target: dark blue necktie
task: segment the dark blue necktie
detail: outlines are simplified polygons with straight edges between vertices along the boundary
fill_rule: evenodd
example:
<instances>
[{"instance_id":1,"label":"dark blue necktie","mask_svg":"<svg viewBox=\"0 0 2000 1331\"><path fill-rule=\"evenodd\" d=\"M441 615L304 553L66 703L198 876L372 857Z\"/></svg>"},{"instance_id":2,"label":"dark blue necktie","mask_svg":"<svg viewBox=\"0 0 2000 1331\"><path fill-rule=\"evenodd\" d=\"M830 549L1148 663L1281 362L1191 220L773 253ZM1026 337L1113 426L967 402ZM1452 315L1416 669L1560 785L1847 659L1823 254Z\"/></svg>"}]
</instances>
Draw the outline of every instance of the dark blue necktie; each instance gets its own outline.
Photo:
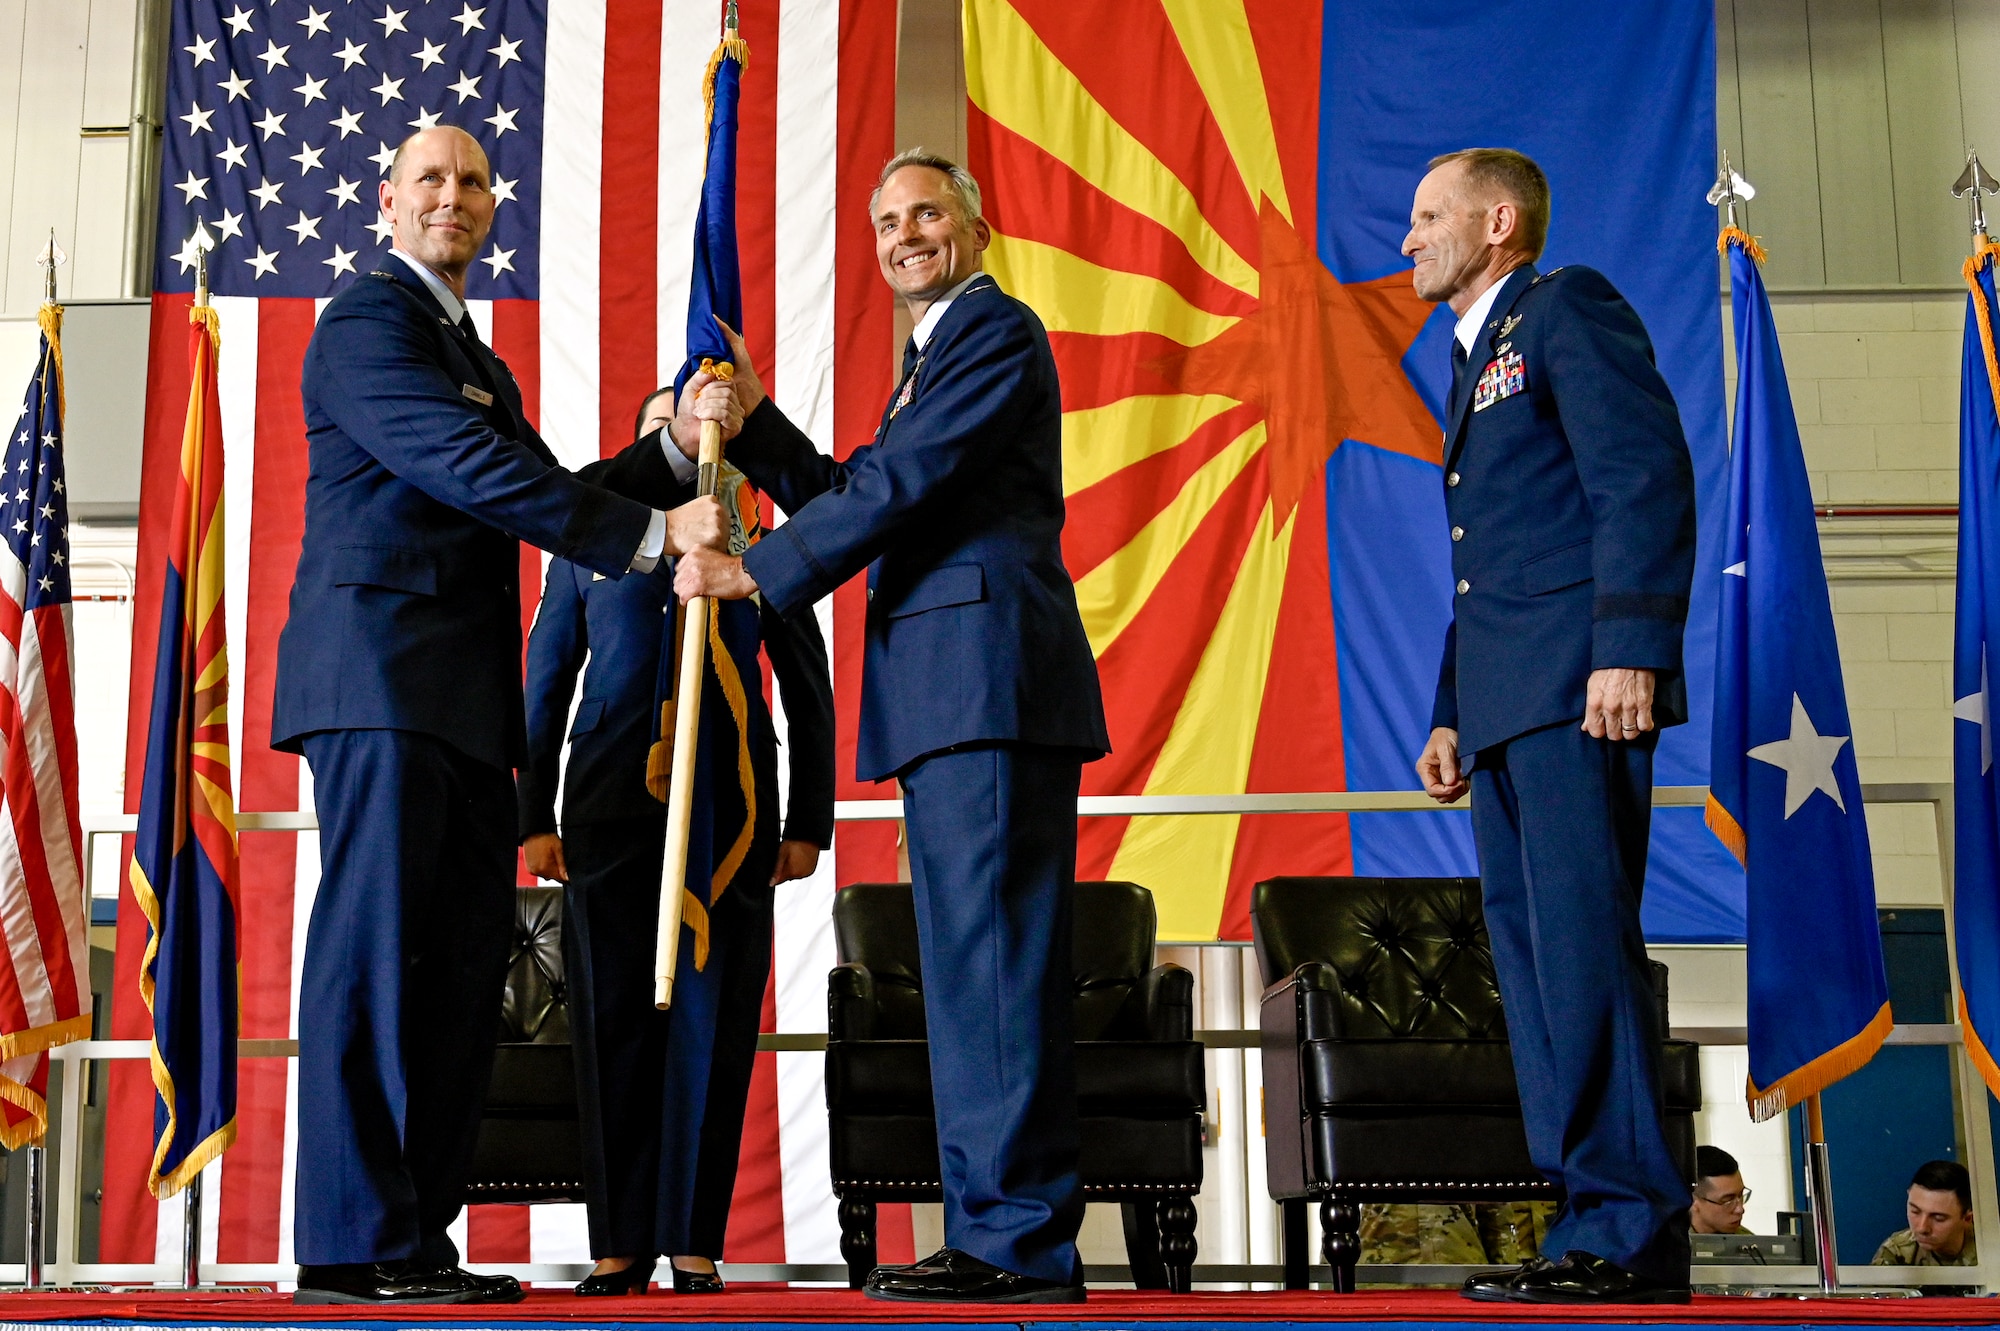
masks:
<instances>
[{"instance_id":1,"label":"dark blue necktie","mask_svg":"<svg viewBox=\"0 0 2000 1331\"><path fill-rule=\"evenodd\" d=\"M914 337L906 341L903 357L901 379L907 379L913 370L920 357L920 351Z\"/></svg>"},{"instance_id":2,"label":"dark blue necktie","mask_svg":"<svg viewBox=\"0 0 2000 1331\"><path fill-rule=\"evenodd\" d=\"M1465 373L1469 358L1467 350L1454 333L1451 342L1451 358L1453 373L1451 396L1451 415L1455 420L1464 389Z\"/></svg>"}]
</instances>

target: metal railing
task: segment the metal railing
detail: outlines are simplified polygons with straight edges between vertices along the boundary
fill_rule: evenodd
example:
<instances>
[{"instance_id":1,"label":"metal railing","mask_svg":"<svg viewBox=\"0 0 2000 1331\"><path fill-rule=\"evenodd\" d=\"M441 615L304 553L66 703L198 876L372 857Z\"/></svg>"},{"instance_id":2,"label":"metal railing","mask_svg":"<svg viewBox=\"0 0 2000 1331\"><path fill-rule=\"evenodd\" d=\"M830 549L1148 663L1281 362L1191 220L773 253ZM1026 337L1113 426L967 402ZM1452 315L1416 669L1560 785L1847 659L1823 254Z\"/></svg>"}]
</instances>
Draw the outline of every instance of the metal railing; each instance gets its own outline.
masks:
<instances>
[{"instance_id":1,"label":"metal railing","mask_svg":"<svg viewBox=\"0 0 2000 1331\"><path fill-rule=\"evenodd\" d=\"M81 1209L83 1095L90 1061L150 1057L150 1045L143 1040L87 1040L52 1049L50 1057L64 1066L54 1127L57 1143L55 1259L37 1274L23 1264L0 1264L0 1280L29 1278L58 1285L129 1282L176 1286L187 1272L175 1263L85 1263L76 1259ZM1083 796L1079 816L1171 816L1357 813L1465 810L1467 802L1443 806L1417 791L1216 795ZM1965 1050L1962 1029L1957 1023L1896 1026L1889 1043L1950 1047L1979 1232L2000 1233L2000 1209L1985 1086ZM1864 803L1930 805L1937 828L1954 1012L1958 993L1956 941L1952 928L1952 786L1948 783L1864 784ZM1933 1268L1840 1267L1841 1283L1996 1286L2000 1281L1999 1258L1984 1258L1977 1267ZM1702 1266L1695 1273L1703 1285L1817 1286L1817 1271L1810 1266ZM723 1264L725 1277L745 1281L845 1282L845 1266L807 1263ZM1389 1284L1454 1282L1474 1268L1362 1264L1362 1280ZM1200 1283L1278 1283L1284 1269L1277 1263L1197 1263L1193 1277ZM274 1263L202 1263L199 1272L207 1281L281 1283L295 1278L295 1267ZM315 831L318 825L311 811L239 812L238 831ZM589 1272L585 1264L533 1263L472 1268L512 1273L527 1281L576 1281ZM890 821L902 817L901 800L838 801L836 822ZM85 818L85 882L91 882L95 838L136 831L136 815ZM762 1034L759 1049L809 1053L825 1049L826 1036L815 1031ZM1211 1051L1247 1051L1259 1046L1255 1029L1208 1029L1195 1032ZM1655 808L1703 807L1709 793L1704 786L1660 786L1652 793ZM1674 1035L1716 1045L1745 1043L1742 1027L1675 1028ZM243 1040L240 1057L297 1057L294 1040ZM1128 1277L1123 1266L1088 1266L1085 1277L1093 1283L1118 1283ZM1314 1281L1330 1279L1325 1267L1313 1267ZM1162 946L1203 946L1212 944L1163 942Z\"/></svg>"}]
</instances>

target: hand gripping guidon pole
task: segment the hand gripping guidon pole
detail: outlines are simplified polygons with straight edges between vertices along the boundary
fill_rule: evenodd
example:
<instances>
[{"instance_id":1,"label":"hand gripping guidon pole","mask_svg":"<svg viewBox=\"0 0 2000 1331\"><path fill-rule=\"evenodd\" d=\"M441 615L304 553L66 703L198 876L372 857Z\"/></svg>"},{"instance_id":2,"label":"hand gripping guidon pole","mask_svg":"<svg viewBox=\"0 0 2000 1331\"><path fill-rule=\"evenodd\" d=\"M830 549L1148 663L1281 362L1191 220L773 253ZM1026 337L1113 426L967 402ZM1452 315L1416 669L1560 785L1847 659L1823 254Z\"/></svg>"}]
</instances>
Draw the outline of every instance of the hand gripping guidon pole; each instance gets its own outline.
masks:
<instances>
[{"instance_id":1,"label":"hand gripping guidon pole","mask_svg":"<svg viewBox=\"0 0 2000 1331\"><path fill-rule=\"evenodd\" d=\"M675 722L659 908L655 966L655 1007L664 1011L670 1006L678 959L690 834L697 737L699 728L711 604L710 597L696 597L686 603L678 658ZM719 423L703 419L701 423L697 493L707 498L716 494L722 447Z\"/></svg>"}]
</instances>

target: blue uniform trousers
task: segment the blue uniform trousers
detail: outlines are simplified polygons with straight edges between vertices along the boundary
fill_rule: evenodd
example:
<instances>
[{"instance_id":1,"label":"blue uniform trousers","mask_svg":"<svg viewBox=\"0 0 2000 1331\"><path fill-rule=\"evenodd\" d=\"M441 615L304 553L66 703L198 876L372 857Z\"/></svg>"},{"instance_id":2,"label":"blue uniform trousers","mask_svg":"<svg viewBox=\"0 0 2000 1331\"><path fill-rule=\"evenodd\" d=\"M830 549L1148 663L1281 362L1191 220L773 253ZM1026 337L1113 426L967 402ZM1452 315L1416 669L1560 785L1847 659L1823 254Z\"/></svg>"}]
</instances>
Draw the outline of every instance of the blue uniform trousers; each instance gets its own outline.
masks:
<instances>
[{"instance_id":1,"label":"blue uniform trousers","mask_svg":"<svg viewBox=\"0 0 2000 1331\"><path fill-rule=\"evenodd\" d=\"M479 1114L490 1076L514 917L514 791L510 772L483 763L424 733L388 729L323 731L304 739L320 828L322 873L311 917L301 977L295 1249L299 1263L312 1265L414 1259L437 1265L455 1265L459 1255L445 1231L459 1212Z\"/></svg>"},{"instance_id":2,"label":"blue uniform trousers","mask_svg":"<svg viewBox=\"0 0 2000 1331\"><path fill-rule=\"evenodd\" d=\"M570 879L565 895L565 952L578 1087L591 1250L593 1257L722 1256L765 992L771 966L774 891L769 884L777 849L776 782L766 763L758 771L758 827L750 850L732 883L710 910L711 949L704 972L694 975L684 954L670 1010L654 1008L654 967L665 816L577 822L564 828L563 842ZM704 1079L671 1052L670 1042L695 1038L696 1049L708 1048ZM696 986L715 986L713 1001L696 1002ZM708 1033L685 1029L697 1016L713 1022Z\"/></svg>"},{"instance_id":3,"label":"blue uniform trousers","mask_svg":"<svg viewBox=\"0 0 2000 1331\"><path fill-rule=\"evenodd\" d=\"M1471 775L1473 817L1485 911L1532 1158L1541 1172L1567 1189L1567 1200L1542 1245L1552 1259L1579 1248L1653 1279L1684 1284L1688 1276L1687 1215L1689 1188L1668 1152L1663 1133L1656 1004L1639 918L1649 836L1654 732L1626 744L1595 739L1567 721L1478 750Z\"/></svg>"},{"instance_id":4,"label":"blue uniform trousers","mask_svg":"<svg viewBox=\"0 0 2000 1331\"><path fill-rule=\"evenodd\" d=\"M1025 1276L1068 1283L1082 1280L1075 1242L1084 1210L1078 1177L1071 942L1080 757L1072 751L1016 743L955 749L928 757L901 773L924 985L924 999L943 1185L945 1243L991 1264Z\"/></svg>"}]
</instances>

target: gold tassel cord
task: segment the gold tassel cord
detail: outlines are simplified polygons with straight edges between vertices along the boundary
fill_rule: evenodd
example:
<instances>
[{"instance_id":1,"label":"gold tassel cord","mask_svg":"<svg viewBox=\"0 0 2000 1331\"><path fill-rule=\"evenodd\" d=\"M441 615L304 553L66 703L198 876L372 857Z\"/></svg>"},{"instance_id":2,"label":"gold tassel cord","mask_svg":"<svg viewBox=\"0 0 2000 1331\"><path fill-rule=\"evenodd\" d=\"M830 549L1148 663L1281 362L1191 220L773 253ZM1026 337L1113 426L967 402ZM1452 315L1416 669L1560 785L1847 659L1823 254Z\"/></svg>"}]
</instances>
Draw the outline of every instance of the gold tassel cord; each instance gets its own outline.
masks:
<instances>
[{"instance_id":1,"label":"gold tassel cord","mask_svg":"<svg viewBox=\"0 0 2000 1331\"><path fill-rule=\"evenodd\" d=\"M1732 243L1737 244L1757 265L1762 266L1768 257L1767 253L1755 237L1735 226L1726 226L1719 235L1717 248L1719 253L1726 253L1728 246Z\"/></svg>"},{"instance_id":2,"label":"gold tassel cord","mask_svg":"<svg viewBox=\"0 0 2000 1331\"><path fill-rule=\"evenodd\" d=\"M63 318L63 307L53 302L44 302L38 310L38 322L40 329L50 348L56 380L59 417L66 420L66 390L64 384L64 371L60 335Z\"/></svg>"}]
</instances>

